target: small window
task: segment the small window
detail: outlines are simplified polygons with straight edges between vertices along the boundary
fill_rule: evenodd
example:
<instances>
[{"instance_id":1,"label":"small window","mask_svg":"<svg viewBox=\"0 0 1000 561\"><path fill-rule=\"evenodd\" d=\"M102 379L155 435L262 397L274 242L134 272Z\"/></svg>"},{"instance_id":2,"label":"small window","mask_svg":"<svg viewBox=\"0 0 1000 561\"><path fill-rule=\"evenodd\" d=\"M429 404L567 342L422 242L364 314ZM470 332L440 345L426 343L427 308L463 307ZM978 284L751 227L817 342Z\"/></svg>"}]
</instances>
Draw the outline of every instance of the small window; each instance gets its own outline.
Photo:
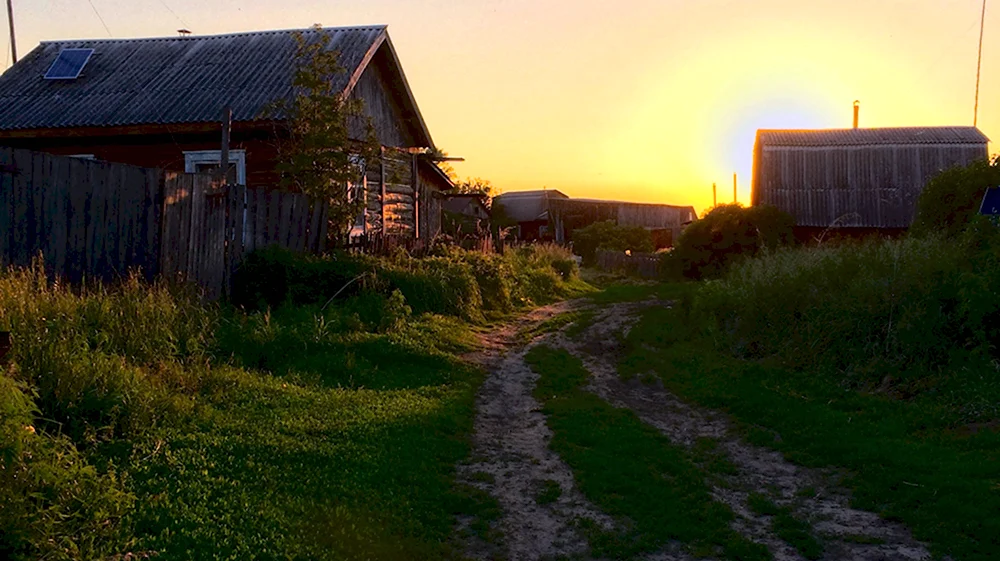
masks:
<instances>
[{"instance_id":1,"label":"small window","mask_svg":"<svg viewBox=\"0 0 1000 561\"><path fill-rule=\"evenodd\" d=\"M217 172L221 164L221 150L204 150L202 151L190 151L184 152L185 162L185 173L210 173ZM246 158L244 150L230 150L229 155L229 169L227 175L227 181L246 186Z\"/></svg>"}]
</instances>

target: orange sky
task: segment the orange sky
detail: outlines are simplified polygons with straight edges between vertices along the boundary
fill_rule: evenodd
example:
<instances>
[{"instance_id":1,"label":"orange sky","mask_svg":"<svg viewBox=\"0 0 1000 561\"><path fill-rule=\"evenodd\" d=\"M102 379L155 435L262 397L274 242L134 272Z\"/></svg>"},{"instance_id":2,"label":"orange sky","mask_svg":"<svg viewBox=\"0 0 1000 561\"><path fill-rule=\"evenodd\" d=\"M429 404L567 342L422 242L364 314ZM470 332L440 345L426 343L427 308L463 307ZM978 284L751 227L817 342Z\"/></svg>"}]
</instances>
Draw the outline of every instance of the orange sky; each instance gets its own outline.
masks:
<instances>
[{"instance_id":1,"label":"orange sky","mask_svg":"<svg viewBox=\"0 0 1000 561\"><path fill-rule=\"evenodd\" d=\"M437 146L468 161L454 166L461 175L482 176L505 191L549 187L571 195L694 205L700 211L711 204L711 184L718 181L722 197L731 196L733 171L739 173L739 200L748 202L753 134L758 127L850 127L852 100L861 99L861 126L968 125L972 120L980 0L407 0L91 0L114 37L169 36L182 26L201 34L280 28L386 23ZM84 0L13 0L22 55L42 40L110 36L90 5ZM988 8L979 127L989 136L1000 130L1000 6ZM8 43L0 38L0 55L7 53Z\"/></svg>"}]
</instances>

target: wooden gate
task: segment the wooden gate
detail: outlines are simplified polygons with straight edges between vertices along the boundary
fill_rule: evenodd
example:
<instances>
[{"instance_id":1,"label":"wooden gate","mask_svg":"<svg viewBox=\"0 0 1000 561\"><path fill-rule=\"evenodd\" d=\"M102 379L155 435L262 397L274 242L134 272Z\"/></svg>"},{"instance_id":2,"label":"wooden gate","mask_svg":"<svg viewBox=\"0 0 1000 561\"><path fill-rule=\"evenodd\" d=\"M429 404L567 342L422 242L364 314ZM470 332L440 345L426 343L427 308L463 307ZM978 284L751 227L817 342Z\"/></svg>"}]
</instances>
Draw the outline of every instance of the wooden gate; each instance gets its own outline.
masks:
<instances>
[{"instance_id":1,"label":"wooden gate","mask_svg":"<svg viewBox=\"0 0 1000 561\"><path fill-rule=\"evenodd\" d=\"M161 275L172 281L195 283L204 289L206 298L218 299L224 291L228 276L226 269L227 189L215 183L211 175L201 174L167 173L164 182L163 221L161 242Z\"/></svg>"}]
</instances>

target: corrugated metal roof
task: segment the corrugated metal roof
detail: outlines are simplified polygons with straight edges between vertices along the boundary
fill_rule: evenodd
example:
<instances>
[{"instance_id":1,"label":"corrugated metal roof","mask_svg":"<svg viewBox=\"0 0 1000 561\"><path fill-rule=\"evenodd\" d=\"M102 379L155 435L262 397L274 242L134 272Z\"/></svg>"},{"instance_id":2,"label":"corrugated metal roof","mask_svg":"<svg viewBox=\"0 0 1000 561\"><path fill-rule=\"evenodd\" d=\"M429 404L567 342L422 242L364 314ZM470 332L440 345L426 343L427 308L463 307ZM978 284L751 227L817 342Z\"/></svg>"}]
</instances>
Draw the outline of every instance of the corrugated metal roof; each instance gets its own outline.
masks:
<instances>
[{"instance_id":1,"label":"corrugated metal roof","mask_svg":"<svg viewBox=\"0 0 1000 561\"><path fill-rule=\"evenodd\" d=\"M234 122L262 119L262 111L269 103L290 95L296 49L295 30L239 33L227 35L137 39L45 41L0 77L0 130L68 127L217 122L226 103L232 104ZM351 75L366 61L366 54L387 38L386 25L300 30L307 40L315 40L321 32L330 35L330 49L339 51L341 65L348 71L338 76L337 89L347 88ZM43 75L64 48L93 48L95 52L78 79L72 80L44 80Z\"/></svg>"},{"instance_id":2,"label":"corrugated metal roof","mask_svg":"<svg viewBox=\"0 0 1000 561\"><path fill-rule=\"evenodd\" d=\"M898 127L893 128L790 130L761 129L757 131L757 144L762 147L783 146L821 147L826 146L858 146L888 144L986 144L990 139L975 127Z\"/></svg>"},{"instance_id":3,"label":"corrugated metal roof","mask_svg":"<svg viewBox=\"0 0 1000 561\"><path fill-rule=\"evenodd\" d=\"M504 193L494 198L494 204L498 204L503 207L508 217L518 222L527 222L539 220L548 220L549 199L567 199L566 195L557 190L535 190L531 191L510 192Z\"/></svg>"}]
</instances>

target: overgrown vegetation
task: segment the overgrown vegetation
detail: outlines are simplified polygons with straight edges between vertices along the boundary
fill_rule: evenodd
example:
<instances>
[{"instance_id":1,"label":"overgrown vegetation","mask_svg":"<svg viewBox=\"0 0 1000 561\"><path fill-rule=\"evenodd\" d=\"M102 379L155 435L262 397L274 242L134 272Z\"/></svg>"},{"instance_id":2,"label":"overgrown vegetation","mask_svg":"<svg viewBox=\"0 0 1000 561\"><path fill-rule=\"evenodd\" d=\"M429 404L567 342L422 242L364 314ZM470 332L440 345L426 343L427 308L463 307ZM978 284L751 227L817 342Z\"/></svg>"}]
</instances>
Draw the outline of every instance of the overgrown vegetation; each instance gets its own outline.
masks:
<instances>
[{"instance_id":1,"label":"overgrown vegetation","mask_svg":"<svg viewBox=\"0 0 1000 561\"><path fill-rule=\"evenodd\" d=\"M678 303L673 309L650 310L627 338L633 350L622 365L624 374L642 376L654 371L669 389L684 399L731 414L743 427L750 442L780 450L791 460L807 466L844 468L855 506L907 524L917 538L929 542L936 553L958 559L989 560L1000 554L995 513L1000 511L1000 499L994 488L999 477L1000 395L996 349L1000 312L1000 232L988 220L974 219L957 228L953 239L935 236L830 247L781 249L736 263L719 281L667 287ZM820 555L794 520L776 519L775 526L806 555Z\"/></svg>"},{"instance_id":2,"label":"overgrown vegetation","mask_svg":"<svg viewBox=\"0 0 1000 561\"><path fill-rule=\"evenodd\" d=\"M738 204L714 206L704 217L688 226L682 233L673 250L664 260L663 266L667 277L674 279L684 278L696 280L718 278L732 265L741 260L781 246L795 244L793 232L794 220L790 215L771 206L744 207Z\"/></svg>"},{"instance_id":3,"label":"overgrown vegetation","mask_svg":"<svg viewBox=\"0 0 1000 561\"><path fill-rule=\"evenodd\" d=\"M621 226L611 220L593 223L591 225L572 231L573 248L575 252L583 258L584 264L591 265L595 262L597 250L644 252L651 252L655 249L651 233L647 229L637 226Z\"/></svg>"},{"instance_id":4,"label":"overgrown vegetation","mask_svg":"<svg viewBox=\"0 0 1000 561\"><path fill-rule=\"evenodd\" d=\"M315 260L272 251L250 260L264 278L244 281L260 310L201 305L194 295L130 278L119 286L72 289L47 279L43 268L0 271L0 329L13 332L14 351L0 378L0 557L7 559L111 559L131 553L169 559L276 557L320 559L434 559L455 557L449 539L456 511L489 518L496 506L453 485L453 466L466 456L480 372L457 359L475 343L467 319L587 288L570 269L564 277L553 263L568 256L552 248L535 248L497 257L450 254L424 259L350 259L353 269L344 271L342 262ZM331 273L349 281L355 273L370 273L323 306L343 285L325 277Z\"/></svg>"},{"instance_id":5,"label":"overgrown vegetation","mask_svg":"<svg viewBox=\"0 0 1000 561\"><path fill-rule=\"evenodd\" d=\"M655 429L644 424L629 410L616 408L584 389L589 375L579 360L567 352L540 345L529 351L526 359L540 376L534 394L541 404L553 434L551 446L572 469L581 491L605 512L617 518L621 528L610 532L584 522L594 555L619 559L656 550L674 539L681 542L698 555L720 555L727 559L752 560L769 558L766 547L750 542L728 526L734 515L726 506L713 500L700 469L683 448L670 442Z\"/></svg>"},{"instance_id":6,"label":"overgrown vegetation","mask_svg":"<svg viewBox=\"0 0 1000 561\"><path fill-rule=\"evenodd\" d=\"M323 303L336 296L344 297L362 294L387 295L398 289L416 315L425 312L457 316L473 321L481 321L485 314L507 313L517 307L539 304L588 291L588 286L579 280L575 261L567 250L555 245L532 245L509 250L502 255L480 253L444 248L432 257L412 258L403 251L389 259L347 254L338 254L323 258L299 255L276 248L257 252L248 258L239 274L234 299L239 304L255 308L275 307L285 303L300 305Z\"/></svg>"},{"instance_id":7,"label":"overgrown vegetation","mask_svg":"<svg viewBox=\"0 0 1000 561\"><path fill-rule=\"evenodd\" d=\"M953 167L935 176L922 191L918 201L915 219L911 229L911 234L917 236L938 236L952 239L962 233L977 214L987 188L1000 185L1000 157L996 157L991 161L984 160L972 163L964 167Z\"/></svg>"}]
</instances>

